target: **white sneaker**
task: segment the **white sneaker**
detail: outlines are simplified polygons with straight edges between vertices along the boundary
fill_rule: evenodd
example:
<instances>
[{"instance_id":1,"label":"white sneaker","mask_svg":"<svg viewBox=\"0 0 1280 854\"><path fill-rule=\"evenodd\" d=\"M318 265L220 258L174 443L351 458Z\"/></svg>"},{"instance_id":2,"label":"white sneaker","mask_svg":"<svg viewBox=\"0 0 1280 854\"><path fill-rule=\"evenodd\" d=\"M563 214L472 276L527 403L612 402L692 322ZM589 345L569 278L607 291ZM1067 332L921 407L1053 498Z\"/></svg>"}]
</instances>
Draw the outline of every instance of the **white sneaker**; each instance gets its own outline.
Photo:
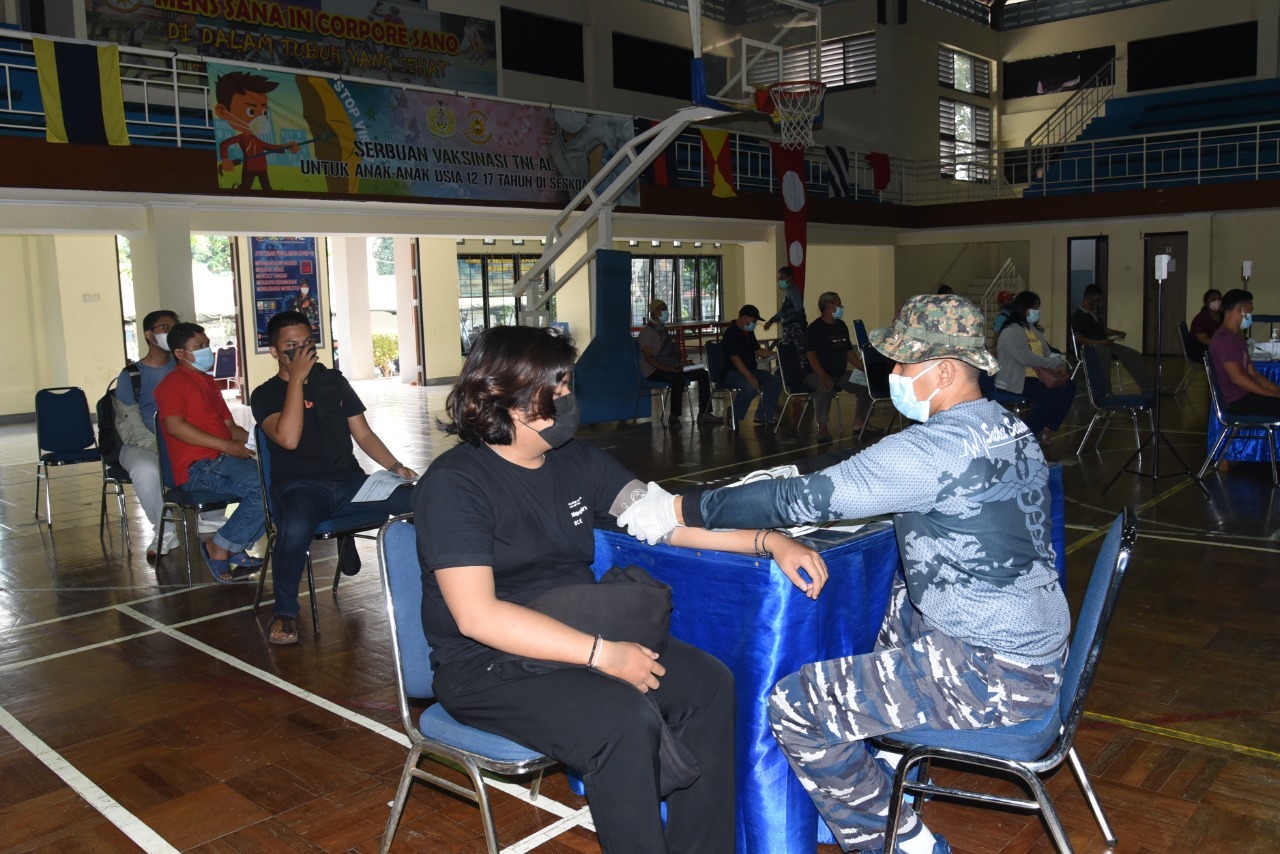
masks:
<instances>
[{"instance_id":1,"label":"white sneaker","mask_svg":"<svg viewBox=\"0 0 1280 854\"><path fill-rule=\"evenodd\" d=\"M166 555L179 546L179 540L176 531L171 529L166 531L163 541L160 545L159 554Z\"/></svg>"}]
</instances>

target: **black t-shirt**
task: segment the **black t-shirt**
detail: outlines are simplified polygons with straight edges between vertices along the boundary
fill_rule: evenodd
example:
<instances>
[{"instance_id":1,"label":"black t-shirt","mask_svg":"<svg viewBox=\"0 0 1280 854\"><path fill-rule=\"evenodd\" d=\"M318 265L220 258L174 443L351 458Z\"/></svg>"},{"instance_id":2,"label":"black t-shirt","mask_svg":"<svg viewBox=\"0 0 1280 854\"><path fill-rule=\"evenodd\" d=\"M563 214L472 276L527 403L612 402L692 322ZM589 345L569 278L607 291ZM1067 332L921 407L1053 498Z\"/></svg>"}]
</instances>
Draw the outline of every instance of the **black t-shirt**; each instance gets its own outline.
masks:
<instances>
[{"instance_id":1,"label":"black t-shirt","mask_svg":"<svg viewBox=\"0 0 1280 854\"><path fill-rule=\"evenodd\" d=\"M828 324L820 318L807 326L805 337L805 350L816 353L820 365L825 373L834 379L842 377L850 368L847 354L852 348L849 330L843 320L835 319L833 323Z\"/></svg>"},{"instance_id":2,"label":"black t-shirt","mask_svg":"<svg viewBox=\"0 0 1280 854\"><path fill-rule=\"evenodd\" d=\"M609 512L620 492L636 478L623 465L591 444L576 440L546 454L542 467L528 470L504 459L487 446L466 444L450 449L432 463L415 488L412 498L423 583L422 621L430 646L432 668L482 655L491 649L461 635L435 580L435 570L464 566L488 566L493 569L496 598L523 605L553 587L594 582L594 522L598 519L613 522Z\"/></svg>"},{"instance_id":3,"label":"black t-shirt","mask_svg":"<svg viewBox=\"0 0 1280 854\"><path fill-rule=\"evenodd\" d=\"M304 401L303 428L298 447L293 450L284 449L267 438L271 459L271 475L274 482L288 479L341 480L360 467L354 455L348 418L361 414L367 409L345 378L338 372L316 364L303 386ZM251 397L251 408L256 422L260 424L272 415L283 411L288 384L278 376L274 376L255 389Z\"/></svg>"},{"instance_id":4,"label":"black t-shirt","mask_svg":"<svg viewBox=\"0 0 1280 854\"><path fill-rule=\"evenodd\" d=\"M1096 341L1107 339L1106 326L1090 313L1082 309L1077 309L1072 315L1070 321L1071 330L1078 336Z\"/></svg>"},{"instance_id":5,"label":"black t-shirt","mask_svg":"<svg viewBox=\"0 0 1280 854\"><path fill-rule=\"evenodd\" d=\"M746 332L736 323L731 323L727 328L722 338L726 373L738 370L732 360L732 356L737 355L748 369L753 371L757 369L756 353L760 348L754 332Z\"/></svg>"}]
</instances>

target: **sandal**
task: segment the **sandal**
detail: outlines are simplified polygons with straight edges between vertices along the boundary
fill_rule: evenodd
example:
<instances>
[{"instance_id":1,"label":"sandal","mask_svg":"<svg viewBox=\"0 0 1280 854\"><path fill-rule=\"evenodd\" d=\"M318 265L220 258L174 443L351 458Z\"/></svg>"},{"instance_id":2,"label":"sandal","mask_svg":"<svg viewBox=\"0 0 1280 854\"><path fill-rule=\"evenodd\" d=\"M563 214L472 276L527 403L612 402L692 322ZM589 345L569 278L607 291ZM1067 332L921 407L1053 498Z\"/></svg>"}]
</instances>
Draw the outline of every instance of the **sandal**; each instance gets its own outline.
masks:
<instances>
[{"instance_id":1,"label":"sandal","mask_svg":"<svg viewBox=\"0 0 1280 854\"><path fill-rule=\"evenodd\" d=\"M257 569L263 565L263 559L251 556L244 550L230 556L229 563L234 567Z\"/></svg>"},{"instance_id":2,"label":"sandal","mask_svg":"<svg viewBox=\"0 0 1280 854\"><path fill-rule=\"evenodd\" d=\"M268 627L268 637L269 643L277 645L289 645L299 642L295 617L279 615L274 615Z\"/></svg>"},{"instance_id":3,"label":"sandal","mask_svg":"<svg viewBox=\"0 0 1280 854\"><path fill-rule=\"evenodd\" d=\"M249 580L257 571L258 567L243 567L233 564L235 556L225 559L213 559L209 552L207 542L201 542L200 549L213 578L218 584L230 584Z\"/></svg>"}]
</instances>

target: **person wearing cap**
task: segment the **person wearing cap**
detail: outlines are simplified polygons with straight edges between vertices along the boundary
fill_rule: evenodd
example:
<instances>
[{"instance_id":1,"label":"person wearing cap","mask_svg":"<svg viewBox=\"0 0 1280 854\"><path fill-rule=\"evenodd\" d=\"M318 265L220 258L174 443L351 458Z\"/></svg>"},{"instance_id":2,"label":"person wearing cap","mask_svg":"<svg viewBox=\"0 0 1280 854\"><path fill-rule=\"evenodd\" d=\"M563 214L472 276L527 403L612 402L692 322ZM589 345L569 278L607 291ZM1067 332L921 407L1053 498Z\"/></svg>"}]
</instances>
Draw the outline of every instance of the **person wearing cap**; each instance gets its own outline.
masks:
<instances>
[{"instance_id":1,"label":"person wearing cap","mask_svg":"<svg viewBox=\"0 0 1280 854\"><path fill-rule=\"evenodd\" d=\"M985 321L979 307L956 295L920 295L906 301L892 327L870 333L871 344L896 364L890 377L893 405L917 423L836 465L810 475L671 496L655 485L617 520L633 535L652 543L682 525L712 528L769 528L892 514L904 571L894 579L888 609L874 651L807 665L778 682L767 703L773 734L842 848L867 852L882 847L893 772L900 756L866 748L865 739L914 728L961 729L1004 726L1043 717L1057 702L1071 619L1055 568L1048 467L1037 439L1019 418L981 395L978 371L995 372L998 363L985 347ZM930 832L911 809L900 817L898 851L913 854L950 852L945 839Z\"/></svg>"},{"instance_id":2,"label":"person wearing cap","mask_svg":"<svg viewBox=\"0 0 1280 854\"><path fill-rule=\"evenodd\" d=\"M777 375L758 369L757 357L770 358L773 354L761 347L753 331L762 317L755 305L747 304L741 308L736 319L727 327L722 339L726 370L723 385L736 390L733 407L736 424L742 422L753 399L762 394L754 421L759 427L776 423L776 405L781 392L781 380Z\"/></svg>"},{"instance_id":3,"label":"person wearing cap","mask_svg":"<svg viewBox=\"0 0 1280 854\"><path fill-rule=\"evenodd\" d=\"M647 380L668 383L671 388L671 404L668 424L674 427L679 425L685 387L688 382L697 382L700 407L699 423L712 425L721 423L722 419L711 411L711 394L709 373L703 368L685 368L680 360L678 344L666 327L669 317L667 303L661 299L653 299L649 305L649 315L637 338L642 357L641 370Z\"/></svg>"}]
</instances>

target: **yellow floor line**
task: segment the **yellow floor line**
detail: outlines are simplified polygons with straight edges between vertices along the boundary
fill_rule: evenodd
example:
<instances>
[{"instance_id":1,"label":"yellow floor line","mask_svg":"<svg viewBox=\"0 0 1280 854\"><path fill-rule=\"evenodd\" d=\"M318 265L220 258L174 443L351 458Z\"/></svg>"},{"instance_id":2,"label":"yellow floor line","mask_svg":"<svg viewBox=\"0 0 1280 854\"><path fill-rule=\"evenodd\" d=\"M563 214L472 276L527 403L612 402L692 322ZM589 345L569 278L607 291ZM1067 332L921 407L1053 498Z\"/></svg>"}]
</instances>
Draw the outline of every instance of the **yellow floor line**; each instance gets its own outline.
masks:
<instances>
[{"instance_id":1,"label":"yellow floor line","mask_svg":"<svg viewBox=\"0 0 1280 854\"><path fill-rule=\"evenodd\" d=\"M1194 481L1189 479L1140 505L1135 508L1137 514L1147 510L1191 485ZM1069 556L1091 542L1106 535L1109 529L1110 525L1099 528L1092 533L1068 545L1066 551Z\"/></svg>"},{"instance_id":2,"label":"yellow floor line","mask_svg":"<svg viewBox=\"0 0 1280 854\"><path fill-rule=\"evenodd\" d=\"M1084 717L1091 720L1102 722L1200 745L1273 761L1280 760L1280 753L1247 746L1208 737L1196 735L1180 731L1092 712L1085 712Z\"/></svg>"}]
</instances>

